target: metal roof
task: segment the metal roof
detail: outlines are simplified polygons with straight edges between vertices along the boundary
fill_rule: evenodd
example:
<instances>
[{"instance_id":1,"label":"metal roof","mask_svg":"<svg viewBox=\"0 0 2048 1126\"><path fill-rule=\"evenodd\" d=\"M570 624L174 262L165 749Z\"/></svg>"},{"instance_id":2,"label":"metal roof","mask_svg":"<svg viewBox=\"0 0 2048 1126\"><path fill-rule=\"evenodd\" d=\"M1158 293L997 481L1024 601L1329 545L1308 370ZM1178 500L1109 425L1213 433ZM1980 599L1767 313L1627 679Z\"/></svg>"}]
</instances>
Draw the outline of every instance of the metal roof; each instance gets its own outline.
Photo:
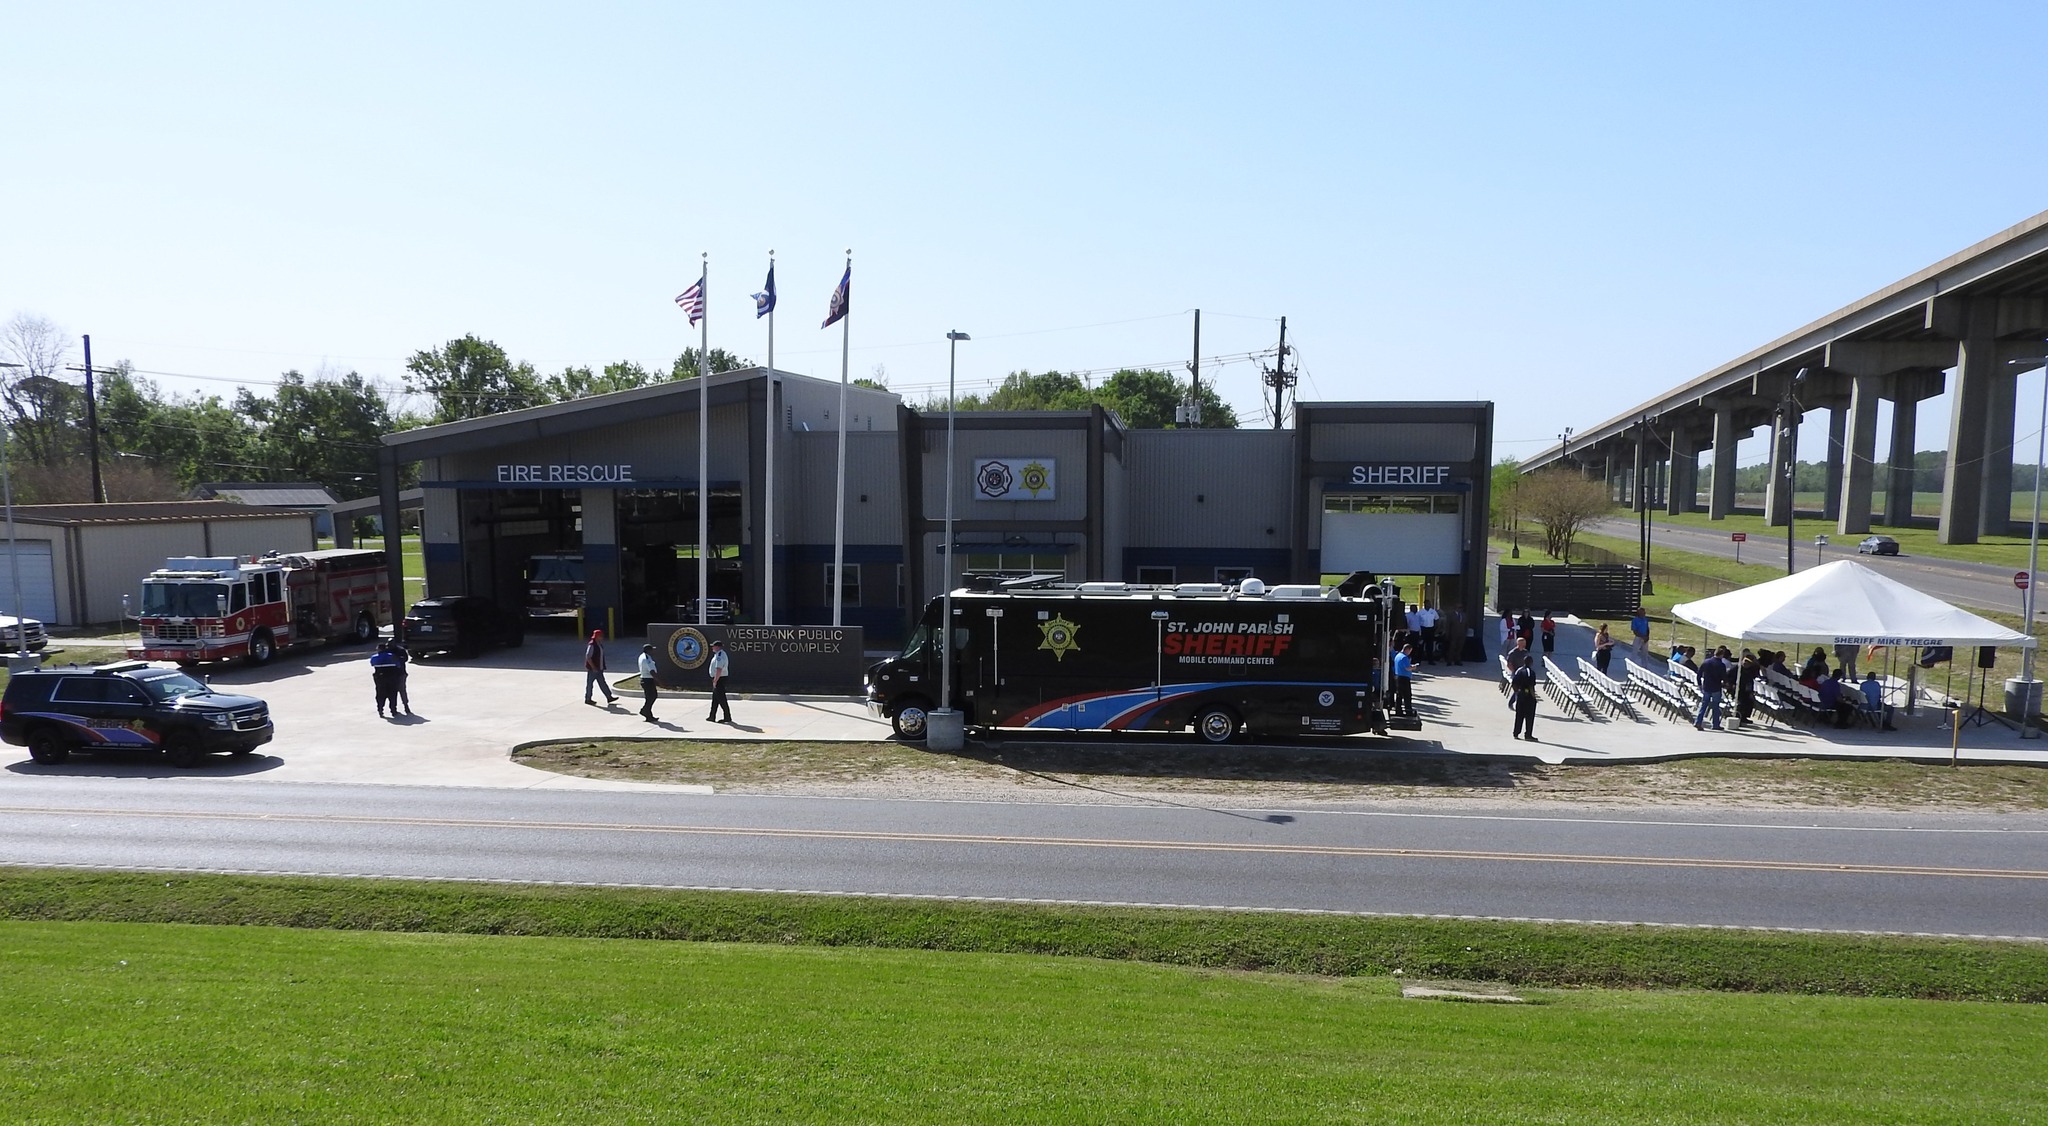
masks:
<instances>
[{"instance_id":1,"label":"metal roof","mask_svg":"<svg viewBox=\"0 0 2048 1126\"><path fill-rule=\"evenodd\" d=\"M196 499L222 499L244 504L328 507L338 500L325 488L313 482L284 482L266 483L223 482L200 484L192 491Z\"/></svg>"},{"instance_id":2,"label":"metal roof","mask_svg":"<svg viewBox=\"0 0 2048 1126\"><path fill-rule=\"evenodd\" d=\"M13 506L12 513L16 523L58 526L191 521L196 520L248 519L285 517L307 519L310 515L306 509L257 506L218 500L186 500L178 501L22 505Z\"/></svg>"}]
</instances>

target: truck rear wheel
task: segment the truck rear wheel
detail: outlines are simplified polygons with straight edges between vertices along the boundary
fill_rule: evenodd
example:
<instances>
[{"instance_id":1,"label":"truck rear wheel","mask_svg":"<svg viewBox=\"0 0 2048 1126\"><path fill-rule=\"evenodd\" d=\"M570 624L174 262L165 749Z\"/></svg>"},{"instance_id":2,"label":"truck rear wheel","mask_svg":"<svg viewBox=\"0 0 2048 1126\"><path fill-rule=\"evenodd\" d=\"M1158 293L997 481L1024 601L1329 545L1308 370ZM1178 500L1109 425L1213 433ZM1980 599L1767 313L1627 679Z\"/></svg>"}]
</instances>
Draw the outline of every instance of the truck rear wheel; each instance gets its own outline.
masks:
<instances>
[{"instance_id":1,"label":"truck rear wheel","mask_svg":"<svg viewBox=\"0 0 2048 1126\"><path fill-rule=\"evenodd\" d=\"M358 614L354 622L351 639L355 644L364 644L369 642L377 636L377 627L375 621L366 611Z\"/></svg>"},{"instance_id":2,"label":"truck rear wheel","mask_svg":"<svg viewBox=\"0 0 2048 1126\"><path fill-rule=\"evenodd\" d=\"M41 765L59 765L69 758L69 745L54 728L43 726L30 733L27 746L33 761Z\"/></svg>"},{"instance_id":3,"label":"truck rear wheel","mask_svg":"<svg viewBox=\"0 0 2048 1126\"><path fill-rule=\"evenodd\" d=\"M898 737L911 740L922 740L926 736L930 703L921 697L911 697L900 704L892 718L892 728Z\"/></svg>"},{"instance_id":4,"label":"truck rear wheel","mask_svg":"<svg viewBox=\"0 0 2048 1126\"><path fill-rule=\"evenodd\" d=\"M263 665L269 662L275 654L275 645L271 633L266 629L259 629L251 637L248 648L248 660L251 665Z\"/></svg>"},{"instance_id":5,"label":"truck rear wheel","mask_svg":"<svg viewBox=\"0 0 2048 1126\"><path fill-rule=\"evenodd\" d=\"M1218 745L1230 742L1236 738L1241 722L1239 716L1227 707L1216 706L1203 709L1194 719L1194 728L1205 742Z\"/></svg>"}]
</instances>

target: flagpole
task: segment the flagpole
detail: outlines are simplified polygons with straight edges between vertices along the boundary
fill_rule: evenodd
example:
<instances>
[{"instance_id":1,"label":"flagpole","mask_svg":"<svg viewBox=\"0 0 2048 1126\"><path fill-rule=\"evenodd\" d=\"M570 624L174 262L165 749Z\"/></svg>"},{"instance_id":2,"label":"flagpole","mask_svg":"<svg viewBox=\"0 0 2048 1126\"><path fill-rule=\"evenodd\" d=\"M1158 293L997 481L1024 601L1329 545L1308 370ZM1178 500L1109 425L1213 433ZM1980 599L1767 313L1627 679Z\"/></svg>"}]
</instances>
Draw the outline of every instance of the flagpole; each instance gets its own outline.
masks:
<instances>
[{"instance_id":1,"label":"flagpole","mask_svg":"<svg viewBox=\"0 0 2048 1126\"><path fill-rule=\"evenodd\" d=\"M779 424L779 412L776 401L776 379L774 353L774 304L773 300L774 252L770 249L769 286L771 297L767 315L768 326L767 371L764 393L766 405L764 508L765 535L757 538L766 542L763 548L763 624L774 625L774 552L776 544L776 527L774 517L775 485L775 439Z\"/></svg>"},{"instance_id":2,"label":"flagpole","mask_svg":"<svg viewBox=\"0 0 2048 1126\"><path fill-rule=\"evenodd\" d=\"M702 272L700 276L700 298L703 303L703 315L701 320L699 388L700 392L699 415L698 580L697 587L698 625L708 624L709 532L708 386L709 368L708 345L708 252L704 252Z\"/></svg>"},{"instance_id":3,"label":"flagpole","mask_svg":"<svg viewBox=\"0 0 2048 1126\"><path fill-rule=\"evenodd\" d=\"M848 293L847 313L842 317L842 371L838 412L838 436L832 614L832 625L842 626L843 594L846 453L847 425L848 369L850 346L850 279L851 251L848 247L846 261Z\"/></svg>"}]
</instances>

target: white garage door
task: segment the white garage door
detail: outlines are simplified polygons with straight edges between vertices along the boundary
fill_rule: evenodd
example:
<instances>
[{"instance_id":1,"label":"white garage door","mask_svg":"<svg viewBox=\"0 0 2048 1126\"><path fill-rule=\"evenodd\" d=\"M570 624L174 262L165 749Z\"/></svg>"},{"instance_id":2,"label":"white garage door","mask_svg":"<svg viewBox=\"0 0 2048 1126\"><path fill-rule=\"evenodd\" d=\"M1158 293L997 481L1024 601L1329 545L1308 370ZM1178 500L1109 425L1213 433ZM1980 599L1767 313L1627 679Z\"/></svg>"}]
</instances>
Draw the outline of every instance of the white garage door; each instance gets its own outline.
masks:
<instances>
[{"instance_id":1,"label":"white garage door","mask_svg":"<svg viewBox=\"0 0 2048 1126\"><path fill-rule=\"evenodd\" d=\"M1324 512L1320 570L1329 575L1363 570L1382 575L1454 574L1462 572L1462 516L1455 514L1388 512Z\"/></svg>"},{"instance_id":2,"label":"white garage door","mask_svg":"<svg viewBox=\"0 0 2048 1126\"><path fill-rule=\"evenodd\" d=\"M51 546L48 541L16 540L12 558L5 540L0 538L0 614L11 610L15 601L14 586L14 562L19 561L20 598L27 617L39 620L47 625L57 621L57 604Z\"/></svg>"}]
</instances>

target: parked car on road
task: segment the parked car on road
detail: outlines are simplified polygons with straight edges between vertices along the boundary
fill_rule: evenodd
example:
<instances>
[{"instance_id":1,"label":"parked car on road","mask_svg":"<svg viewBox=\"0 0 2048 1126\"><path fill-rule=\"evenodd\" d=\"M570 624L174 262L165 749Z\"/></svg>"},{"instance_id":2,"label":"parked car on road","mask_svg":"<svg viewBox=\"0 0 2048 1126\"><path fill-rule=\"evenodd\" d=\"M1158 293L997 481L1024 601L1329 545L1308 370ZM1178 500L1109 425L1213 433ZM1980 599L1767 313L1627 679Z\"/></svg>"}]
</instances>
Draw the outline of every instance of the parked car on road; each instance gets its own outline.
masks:
<instances>
[{"instance_id":1,"label":"parked car on road","mask_svg":"<svg viewBox=\"0 0 2048 1126\"><path fill-rule=\"evenodd\" d=\"M413 604L403 619L405 645L414 654L449 653L459 656L474 656L491 646L517 647L524 644L526 617L524 609L508 609L482 596L459 595L424 599Z\"/></svg>"},{"instance_id":2,"label":"parked car on road","mask_svg":"<svg viewBox=\"0 0 2048 1126\"><path fill-rule=\"evenodd\" d=\"M1892 537L1881 535L1872 535L1860 541L1857 549L1860 554L1897 556L1900 552L1899 543Z\"/></svg>"},{"instance_id":3,"label":"parked car on road","mask_svg":"<svg viewBox=\"0 0 2048 1126\"><path fill-rule=\"evenodd\" d=\"M30 651L40 651L47 646L47 635L43 623L35 619L0 615L0 647L7 652L18 652L25 648Z\"/></svg>"},{"instance_id":4,"label":"parked car on road","mask_svg":"<svg viewBox=\"0 0 2048 1126\"><path fill-rule=\"evenodd\" d=\"M205 683L179 670L154 667L135 660L100 666L33 670L13 674L0 701L0 741L27 748L36 764L53 765L64 762L75 749L159 752L178 768L192 768L204 755L223 751L242 757L273 738L274 729L264 700L215 692Z\"/></svg>"}]
</instances>

